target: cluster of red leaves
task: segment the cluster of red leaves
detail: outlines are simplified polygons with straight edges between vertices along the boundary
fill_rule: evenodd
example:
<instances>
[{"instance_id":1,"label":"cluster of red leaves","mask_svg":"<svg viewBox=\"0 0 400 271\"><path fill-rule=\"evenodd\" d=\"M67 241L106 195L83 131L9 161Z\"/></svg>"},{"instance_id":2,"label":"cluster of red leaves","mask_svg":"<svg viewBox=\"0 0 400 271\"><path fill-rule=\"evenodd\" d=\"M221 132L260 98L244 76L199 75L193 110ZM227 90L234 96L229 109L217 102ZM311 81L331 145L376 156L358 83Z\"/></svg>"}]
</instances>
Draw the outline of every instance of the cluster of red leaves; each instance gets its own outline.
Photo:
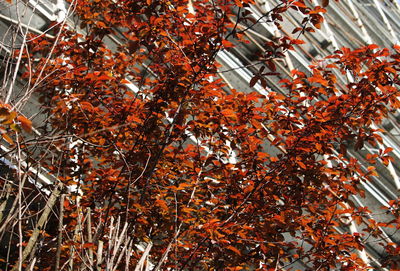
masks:
<instances>
[{"instance_id":1,"label":"cluster of red leaves","mask_svg":"<svg viewBox=\"0 0 400 271\"><path fill-rule=\"evenodd\" d=\"M147 1L77 0L75 11L84 34L71 30L62 30L57 46L50 50L53 44L39 37L32 42L32 55L44 57L34 63L33 83L39 80L40 70L44 67L46 76L38 89L54 130L61 134L70 135L75 143L54 146L54 152L62 152L59 165L51 159L42 161L68 185L76 185L82 193L80 205L93 208L95 220L101 219L104 224L94 234L98 239L83 249L93 249L101 239L107 244L107 223L111 216L120 216L129 223L129 232L136 244L152 240L151 262L157 263L170 244L173 248L162 266L181 270L188 269L237 270L241 267L252 266L263 269L284 266L300 259L317 270L343 269L358 270L366 265L354 252L363 248L362 237L348 233L339 234L336 229L344 212L362 223L366 218L353 207L347 208L351 194L360 194L359 183L367 180L376 171L363 172L356 160L347 158L346 150L353 141L356 149L381 141L378 131L370 128L372 123L380 123L391 108L399 108L398 75L400 55L371 46L354 51L342 49L326 60L327 66L313 65L311 77L300 71L293 71L293 79L283 80L281 92L272 92L266 97L256 93L246 94L232 90L226 93L224 83L215 77L217 69L215 58L220 50L233 45L225 39L228 35L240 39L242 33L235 30L233 7L246 5L249 1L195 0L195 14L188 13L187 0L166 1L158 0ZM323 7L309 8L301 1L286 1L271 11L271 18L278 26L288 8L294 7L307 16L303 28L294 32L312 31L308 23L318 28L322 20ZM74 197L66 207L66 229L75 227L77 214ZM286 50L302 42L284 37L278 44L268 44ZM337 82L337 73L352 73L353 81L345 85ZM376 226L367 229L377 236ZM140 256L138 252L131 263L135 264ZM277 56L267 54L266 61L271 59ZM257 80L267 75L261 71ZM119 41L113 44L111 36ZM46 54L51 51L49 61Z\"/></svg>"}]
</instances>

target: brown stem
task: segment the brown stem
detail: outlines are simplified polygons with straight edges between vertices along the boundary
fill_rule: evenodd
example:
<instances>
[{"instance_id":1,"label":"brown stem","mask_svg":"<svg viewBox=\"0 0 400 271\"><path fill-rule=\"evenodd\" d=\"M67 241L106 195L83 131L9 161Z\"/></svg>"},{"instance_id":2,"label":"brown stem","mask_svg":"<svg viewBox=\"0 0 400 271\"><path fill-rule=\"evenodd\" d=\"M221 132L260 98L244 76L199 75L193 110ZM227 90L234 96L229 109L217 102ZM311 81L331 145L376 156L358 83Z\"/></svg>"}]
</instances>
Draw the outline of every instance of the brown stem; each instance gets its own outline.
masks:
<instances>
[{"instance_id":1,"label":"brown stem","mask_svg":"<svg viewBox=\"0 0 400 271\"><path fill-rule=\"evenodd\" d=\"M57 244L56 261L54 270L57 271L59 270L60 260L61 252L62 238L63 224L64 206L65 194L63 194L61 195L60 204L59 223L58 228L58 239Z\"/></svg>"},{"instance_id":2,"label":"brown stem","mask_svg":"<svg viewBox=\"0 0 400 271\"><path fill-rule=\"evenodd\" d=\"M21 259L18 260L22 263L23 263L27 257L35 247L40 233L44 225L47 221L49 215L57 200L60 195L63 185L62 183L59 183L54 189L51 194L49 199L48 200L41 216L30 238L26 247L24 248ZM11 271L17 271L18 269L18 264L11 269Z\"/></svg>"}]
</instances>

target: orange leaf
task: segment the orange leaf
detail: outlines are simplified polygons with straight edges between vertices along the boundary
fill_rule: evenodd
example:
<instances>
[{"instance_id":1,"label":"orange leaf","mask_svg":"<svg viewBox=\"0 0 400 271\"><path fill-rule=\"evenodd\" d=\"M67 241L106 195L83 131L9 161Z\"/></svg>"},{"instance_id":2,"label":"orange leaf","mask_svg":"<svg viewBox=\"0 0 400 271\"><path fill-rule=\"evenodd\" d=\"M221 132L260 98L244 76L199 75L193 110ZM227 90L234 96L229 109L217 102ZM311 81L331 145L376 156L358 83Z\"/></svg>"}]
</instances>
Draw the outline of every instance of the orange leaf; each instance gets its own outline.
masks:
<instances>
[{"instance_id":1,"label":"orange leaf","mask_svg":"<svg viewBox=\"0 0 400 271\"><path fill-rule=\"evenodd\" d=\"M133 84L131 82L125 79L122 79L121 82L121 84Z\"/></svg>"},{"instance_id":2,"label":"orange leaf","mask_svg":"<svg viewBox=\"0 0 400 271\"><path fill-rule=\"evenodd\" d=\"M224 41L223 39L222 44L225 48L229 48L234 46L232 42L225 40Z\"/></svg>"},{"instance_id":3,"label":"orange leaf","mask_svg":"<svg viewBox=\"0 0 400 271\"><path fill-rule=\"evenodd\" d=\"M6 134L2 134L3 139L7 141L10 145L13 145L14 143L11 137Z\"/></svg>"},{"instance_id":4,"label":"orange leaf","mask_svg":"<svg viewBox=\"0 0 400 271\"><path fill-rule=\"evenodd\" d=\"M383 153L386 154L393 151L393 148L389 147L388 148L387 147Z\"/></svg>"},{"instance_id":5,"label":"orange leaf","mask_svg":"<svg viewBox=\"0 0 400 271\"><path fill-rule=\"evenodd\" d=\"M316 7L315 9L309 12L310 16L311 14L326 13L326 9L320 7Z\"/></svg>"},{"instance_id":6,"label":"orange leaf","mask_svg":"<svg viewBox=\"0 0 400 271\"><path fill-rule=\"evenodd\" d=\"M302 162L301 161L297 161L297 164L303 169L307 169L306 165Z\"/></svg>"},{"instance_id":7,"label":"orange leaf","mask_svg":"<svg viewBox=\"0 0 400 271\"><path fill-rule=\"evenodd\" d=\"M229 109L223 109L221 113L226 117L234 117L235 119L236 115L235 112L233 110Z\"/></svg>"},{"instance_id":8,"label":"orange leaf","mask_svg":"<svg viewBox=\"0 0 400 271\"><path fill-rule=\"evenodd\" d=\"M168 206L164 200L156 200L155 203L157 205L165 211L168 211L169 207L168 209Z\"/></svg>"},{"instance_id":9,"label":"orange leaf","mask_svg":"<svg viewBox=\"0 0 400 271\"><path fill-rule=\"evenodd\" d=\"M22 128L27 132L31 132L32 130L32 124L31 120L30 120L27 118L21 115L17 117L17 119L20 123Z\"/></svg>"},{"instance_id":10,"label":"orange leaf","mask_svg":"<svg viewBox=\"0 0 400 271\"><path fill-rule=\"evenodd\" d=\"M102 75L98 77L97 76L97 80L102 81L106 81L111 79L113 77L111 77L107 75Z\"/></svg>"},{"instance_id":11,"label":"orange leaf","mask_svg":"<svg viewBox=\"0 0 400 271\"><path fill-rule=\"evenodd\" d=\"M232 246L227 246L227 250L228 249L234 252L239 255L241 255L240 249L239 251L237 248L236 248Z\"/></svg>"},{"instance_id":12,"label":"orange leaf","mask_svg":"<svg viewBox=\"0 0 400 271\"><path fill-rule=\"evenodd\" d=\"M5 118L6 119L2 121L2 124L6 124L8 125L12 124L17 115L17 113L13 111L14 112L9 112L8 116Z\"/></svg>"},{"instance_id":13,"label":"orange leaf","mask_svg":"<svg viewBox=\"0 0 400 271\"><path fill-rule=\"evenodd\" d=\"M67 209L68 207L69 209L70 204L68 200L64 200L63 205L65 206L63 207Z\"/></svg>"},{"instance_id":14,"label":"orange leaf","mask_svg":"<svg viewBox=\"0 0 400 271\"><path fill-rule=\"evenodd\" d=\"M276 162L280 160L276 157L272 157L270 158L271 162Z\"/></svg>"},{"instance_id":15,"label":"orange leaf","mask_svg":"<svg viewBox=\"0 0 400 271\"><path fill-rule=\"evenodd\" d=\"M234 0L236 5L239 7L243 7L243 6L242 2L238 0Z\"/></svg>"},{"instance_id":16,"label":"orange leaf","mask_svg":"<svg viewBox=\"0 0 400 271\"><path fill-rule=\"evenodd\" d=\"M92 243L86 243L82 245L82 248L91 248L95 245Z\"/></svg>"}]
</instances>

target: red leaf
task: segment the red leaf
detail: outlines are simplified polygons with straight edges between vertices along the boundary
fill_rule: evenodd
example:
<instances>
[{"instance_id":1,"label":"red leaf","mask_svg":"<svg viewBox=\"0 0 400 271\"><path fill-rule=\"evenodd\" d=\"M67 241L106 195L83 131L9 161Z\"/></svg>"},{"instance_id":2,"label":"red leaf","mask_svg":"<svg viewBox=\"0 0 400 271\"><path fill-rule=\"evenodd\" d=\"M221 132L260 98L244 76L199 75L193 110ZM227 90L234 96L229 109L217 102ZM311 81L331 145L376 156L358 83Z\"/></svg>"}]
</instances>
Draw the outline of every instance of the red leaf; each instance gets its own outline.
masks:
<instances>
[{"instance_id":1,"label":"red leaf","mask_svg":"<svg viewBox=\"0 0 400 271\"><path fill-rule=\"evenodd\" d=\"M292 42L290 43L298 45L301 44L305 44L305 41L298 39L294 39L290 41Z\"/></svg>"},{"instance_id":2,"label":"red leaf","mask_svg":"<svg viewBox=\"0 0 400 271\"><path fill-rule=\"evenodd\" d=\"M329 0L322 0L321 3L322 7L327 7L329 4Z\"/></svg>"},{"instance_id":3,"label":"red leaf","mask_svg":"<svg viewBox=\"0 0 400 271\"><path fill-rule=\"evenodd\" d=\"M254 76L250 81L250 87L254 87L254 86L260 78L259 76Z\"/></svg>"},{"instance_id":4,"label":"red leaf","mask_svg":"<svg viewBox=\"0 0 400 271\"><path fill-rule=\"evenodd\" d=\"M347 149L346 145L342 144L340 144L340 152L342 155L346 155L347 153Z\"/></svg>"},{"instance_id":5,"label":"red leaf","mask_svg":"<svg viewBox=\"0 0 400 271\"><path fill-rule=\"evenodd\" d=\"M380 47L378 45L374 44L370 44L369 46L368 44L368 49L373 50L377 49Z\"/></svg>"},{"instance_id":6,"label":"red leaf","mask_svg":"<svg viewBox=\"0 0 400 271\"><path fill-rule=\"evenodd\" d=\"M272 61L269 61L266 63L271 71L275 72L276 71L276 67L275 63L271 60Z\"/></svg>"}]
</instances>

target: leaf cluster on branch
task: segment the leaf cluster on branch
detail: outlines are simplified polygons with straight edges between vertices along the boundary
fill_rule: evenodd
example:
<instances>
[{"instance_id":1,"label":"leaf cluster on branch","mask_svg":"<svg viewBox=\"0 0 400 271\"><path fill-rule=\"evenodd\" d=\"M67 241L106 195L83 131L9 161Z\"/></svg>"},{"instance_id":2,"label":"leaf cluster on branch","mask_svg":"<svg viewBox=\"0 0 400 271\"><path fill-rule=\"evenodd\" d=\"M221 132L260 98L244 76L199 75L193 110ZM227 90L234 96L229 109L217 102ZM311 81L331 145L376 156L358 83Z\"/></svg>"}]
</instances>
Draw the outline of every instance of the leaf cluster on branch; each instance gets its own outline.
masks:
<instances>
[{"instance_id":1,"label":"leaf cluster on branch","mask_svg":"<svg viewBox=\"0 0 400 271\"><path fill-rule=\"evenodd\" d=\"M246 9L253 0L190 0L194 12L190 12L187 0L166 1L162 0L72 0L71 22L53 26L56 39L36 35L23 49L24 73L48 118L48 124L37 129L44 134L50 129L49 138L28 141L21 148L36 158L61 183L56 185L44 210L54 209L53 219L41 216L51 223L24 235L24 259L16 252L8 259L11 265L35 266L42 270L138 270L147 265L157 270L282 270L301 260L311 270L367 270L371 264L363 257L369 237L379 240L388 257L382 264L396 268L397 245L388 241L381 229L387 227L399 228L398 201L391 201L384 221L372 220L368 207L362 208L353 202L353 196L363 196L361 183L368 182L378 173L372 165L365 170L356 159L348 155L349 150L361 150L365 145L382 146L381 130L377 127L390 112L399 108L400 48L384 49L371 45L352 51L343 47L320 63L311 64L311 75L294 69L291 77L281 80L281 89L264 94L232 89L218 75L217 54L246 41L245 32L265 20L279 27L287 10L291 7L304 16L303 26L293 31L299 37L284 36L266 44L261 60L262 66L249 83L251 88L258 82L267 87L266 78L277 74L274 61L303 43L300 35L320 28L329 0L311 9L305 1L283 0L258 21L251 20ZM390 149L365 157L372 164L391 164ZM31 123L23 117L18 120L26 132L31 131ZM364 232L353 232L347 229L350 224L362 228ZM351 80L344 84L337 78L351 74ZM8 118L8 111L0 109L0 117ZM238 28L238 23L245 23L248 28Z\"/></svg>"}]
</instances>

